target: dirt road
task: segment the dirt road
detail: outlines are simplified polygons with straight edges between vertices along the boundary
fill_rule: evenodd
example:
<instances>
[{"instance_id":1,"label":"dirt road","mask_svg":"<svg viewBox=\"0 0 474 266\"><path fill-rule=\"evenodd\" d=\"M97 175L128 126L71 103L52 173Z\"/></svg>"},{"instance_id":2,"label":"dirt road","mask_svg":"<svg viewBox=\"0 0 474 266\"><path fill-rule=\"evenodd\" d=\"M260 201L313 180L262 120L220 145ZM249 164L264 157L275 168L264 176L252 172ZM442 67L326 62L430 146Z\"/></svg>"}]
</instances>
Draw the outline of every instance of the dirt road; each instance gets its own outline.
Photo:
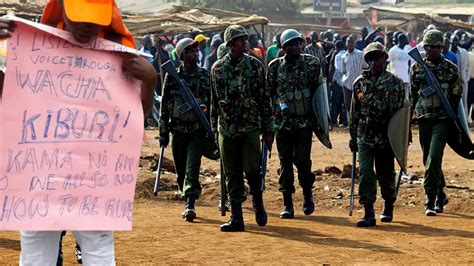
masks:
<instances>
[{"instance_id":1,"label":"dirt road","mask_svg":"<svg viewBox=\"0 0 474 266\"><path fill-rule=\"evenodd\" d=\"M235 264L271 263L294 264L421 264L474 264L474 183L474 166L472 162L459 158L447 147L443 164L448 186L447 190L450 200L444 213L436 217L423 216L423 202L421 150L416 141L410 148L410 172L417 176L411 181L403 183L395 208L394 222L387 224L378 223L376 227L368 229L355 228L355 223L363 214L358 204L353 217L347 216L350 179L342 178L337 174L323 172L326 167L335 166L340 169L350 161L350 154L346 148L348 136L344 130L337 130L331 134L334 150L327 150L315 141L313 151L313 170L320 170L314 189L316 197L316 212L310 216L304 216L301 209L301 190L296 191L296 217L292 220L282 220L278 218L282 200L278 189L278 162L275 150L269 164L265 202L269 216L268 226L262 227L256 226L249 199L244 206L244 214L247 231L242 233L221 233L218 226L230 216L221 217L216 207L218 188L215 176L218 172L218 163L203 160L202 171L203 194L197 205L198 219L193 223L187 223L179 217L185 203L172 191L162 191L158 199L151 196L151 186L154 174L143 167L139 176L134 214L133 232L116 232L116 255L118 264L215 264L220 263ZM0 264L17 263L20 247L18 232L0 232ZM65 261L68 265L74 263L74 239L69 233L64 242ZM169 190L175 187L173 173L165 172L163 178L163 190ZM380 214L383 201L377 200L376 215ZM144 154L157 151L145 146L143 150ZM150 143L155 133L148 131Z\"/></svg>"}]
</instances>

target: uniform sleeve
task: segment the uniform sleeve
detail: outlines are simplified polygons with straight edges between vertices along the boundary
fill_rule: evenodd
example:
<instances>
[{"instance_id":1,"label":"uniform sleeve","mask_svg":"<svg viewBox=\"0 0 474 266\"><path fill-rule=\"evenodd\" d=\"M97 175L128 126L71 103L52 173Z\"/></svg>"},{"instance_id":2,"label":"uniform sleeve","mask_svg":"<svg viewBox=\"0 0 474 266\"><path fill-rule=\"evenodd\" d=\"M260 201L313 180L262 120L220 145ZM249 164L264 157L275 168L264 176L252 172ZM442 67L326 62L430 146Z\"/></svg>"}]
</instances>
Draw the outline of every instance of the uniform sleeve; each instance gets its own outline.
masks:
<instances>
[{"instance_id":1,"label":"uniform sleeve","mask_svg":"<svg viewBox=\"0 0 474 266\"><path fill-rule=\"evenodd\" d=\"M412 116L413 116L416 104L418 100L419 96L420 85L418 79L417 81L416 75L417 63L416 63L414 64L413 64L410 70L410 94L411 112Z\"/></svg>"},{"instance_id":2,"label":"uniform sleeve","mask_svg":"<svg viewBox=\"0 0 474 266\"><path fill-rule=\"evenodd\" d=\"M357 80L353 85L353 92L351 104L351 108L349 119L349 125L350 135L352 140L355 141L357 140L357 130L360 118L361 105L360 100L358 96L359 91L360 93L360 88L359 83Z\"/></svg>"},{"instance_id":3,"label":"uniform sleeve","mask_svg":"<svg viewBox=\"0 0 474 266\"><path fill-rule=\"evenodd\" d=\"M216 91L217 85L216 75L217 69L216 65L214 65L211 70L210 77L210 90L211 94L210 107L210 117L212 129L213 131L217 131L218 125L218 115L219 101L217 97Z\"/></svg>"},{"instance_id":4,"label":"uniform sleeve","mask_svg":"<svg viewBox=\"0 0 474 266\"><path fill-rule=\"evenodd\" d=\"M169 124L170 116L170 112L168 108L168 107L171 102L171 91L174 85L174 81L170 78L168 74L166 74L164 80L164 85L160 108L159 129L160 133L169 133L170 131Z\"/></svg>"},{"instance_id":5,"label":"uniform sleeve","mask_svg":"<svg viewBox=\"0 0 474 266\"><path fill-rule=\"evenodd\" d=\"M258 66L257 75L258 73L258 88L260 89L261 101L261 109L260 107L261 121L262 133L274 133L274 122L271 101L270 91L267 85L266 78L265 70L263 66L260 62L256 62Z\"/></svg>"},{"instance_id":6,"label":"uniform sleeve","mask_svg":"<svg viewBox=\"0 0 474 266\"><path fill-rule=\"evenodd\" d=\"M447 94L448 99L455 113L457 114L459 102L462 96L462 82L460 77L459 72L456 67L452 66L454 67L450 67L450 77L451 77L449 81L450 86L448 91Z\"/></svg>"},{"instance_id":7,"label":"uniform sleeve","mask_svg":"<svg viewBox=\"0 0 474 266\"><path fill-rule=\"evenodd\" d=\"M310 87L311 91L311 95L315 95L314 94L319 87L319 86L322 81L323 80L320 80L322 64L317 58L311 58L309 64L311 67L310 72L311 74L309 83L315 85Z\"/></svg>"}]
</instances>

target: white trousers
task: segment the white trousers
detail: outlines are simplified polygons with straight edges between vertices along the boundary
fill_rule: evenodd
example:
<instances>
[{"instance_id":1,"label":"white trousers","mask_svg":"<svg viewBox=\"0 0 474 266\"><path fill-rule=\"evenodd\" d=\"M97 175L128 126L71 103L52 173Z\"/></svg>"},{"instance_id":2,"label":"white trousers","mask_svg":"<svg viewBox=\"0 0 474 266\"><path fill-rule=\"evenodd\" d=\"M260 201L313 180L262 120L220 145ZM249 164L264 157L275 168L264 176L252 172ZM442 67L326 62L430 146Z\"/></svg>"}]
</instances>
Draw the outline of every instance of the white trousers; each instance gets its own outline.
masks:
<instances>
[{"instance_id":1,"label":"white trousers","mask_svg":"<svg viewBox=\"0 0 474 266\"><path fill-rule=\"evenodd\" d=\"M20 231L21 243L20 266L26 265L31 266L35 265L42 266L56 266L59 250L59 244L61 231ZM74 231L72 232L81 248L83 265L87 266L94 265L115 266L114 243L113 231Z\"/></svg>"}]
</instances>

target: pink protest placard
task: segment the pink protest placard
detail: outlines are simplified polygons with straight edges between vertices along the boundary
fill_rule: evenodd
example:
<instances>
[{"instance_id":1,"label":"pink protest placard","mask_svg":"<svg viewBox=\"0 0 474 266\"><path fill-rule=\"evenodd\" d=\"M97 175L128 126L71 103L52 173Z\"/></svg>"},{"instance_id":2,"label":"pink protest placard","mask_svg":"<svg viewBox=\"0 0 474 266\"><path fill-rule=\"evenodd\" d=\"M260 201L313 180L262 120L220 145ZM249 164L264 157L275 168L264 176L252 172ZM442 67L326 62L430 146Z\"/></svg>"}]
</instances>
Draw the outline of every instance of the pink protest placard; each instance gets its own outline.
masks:
<instances>
[{"instance_id":1,"label":"pink protest placard","mask_svg":"<svg viewBox=\"0 0 474 266\"><path fill-rule=\"evenodd\" d=\"M123 53L136 51L102 39L95 39L82 47L75 43L69 33L56 29L15 18L18 27L8 42L8 61L1 106L0 185L0 230L131 230L132 212L137 170L143 133L143 115L138 82L131 80L122 70Z\"/></svg>"}]
</instances>

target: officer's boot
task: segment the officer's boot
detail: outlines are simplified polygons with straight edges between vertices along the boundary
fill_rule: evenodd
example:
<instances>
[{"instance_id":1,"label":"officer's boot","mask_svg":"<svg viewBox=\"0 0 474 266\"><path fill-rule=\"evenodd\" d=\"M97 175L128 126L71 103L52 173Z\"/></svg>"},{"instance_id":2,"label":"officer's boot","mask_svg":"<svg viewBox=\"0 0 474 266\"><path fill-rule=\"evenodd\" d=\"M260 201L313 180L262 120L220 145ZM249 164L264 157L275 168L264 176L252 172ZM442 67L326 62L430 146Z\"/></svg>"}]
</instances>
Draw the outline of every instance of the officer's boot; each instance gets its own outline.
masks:
<instances>
[{"instance_id":1,"label":"officer's boot","mask_svg":"<svg viewBox=\"0 0 474 266\"><path fill-rule=\"evenodd\" d=\"M376 224L375 214L374 210L373 203L365 203L364 205L365 213L364 217L360 220L357 223L357 227L368 227L375 226Z\"/></svg>"},{"instance_id":2,"label":"officer's boot","mask_svg":"<svg viewBox=\"0 0 474 266\"><path fill-rule=\"evenodd\" d=\"M313 213L315 208L314 200L313 195L311 188L309 189L304 189L303 192L303 211L305 215L309 215Z\"/></svg>"},{"instance_id":3,"label":"officer's boot","mask_svg":"<svg viewBox=\"0 0 474 266\"><path fill-rule=\"evenodd\" d=\"M435 204L435 212L438 213L442 213L444 209L444 204L445 206L448 202L448 199L446 193L441 189L437 196L437 198Z\"/></svg>"},{"instance_id":4,"label":"officer's boot","mask_svg":"<svg viewBox=\"0 0 474 266\"><path fill-rule=\"evenodd\" d=\"M185 210L183 214L183 217L186 221L191 222L196 218L195 203L195 198L192 196L188 196L190 197L186 197L186 203Z\"/></svg>"},{"instance_id":5,"label":"officer's boot","mask_svg":"<svg viewBox=\"0 0 474 266\"><path fill-rule=\"evenodd\" d=\"M290 192L285 192L284 194L283 192L284 205L284 209L280 214L280 218L283 219L290 219L294 218L294 211L292 199L292 193Z\"/></svg>"},{"instance_id":6,"label":"officer's boot","mask_svg":"<svg viewBox=\"0 0 474 266\"><path fill-rule=\"evenodd\" d=\"M393 201L385 201L383 210L381 215L380 216L381 222L392 222L393 218L393 208L394 206Z\"/></svg>"},{"instance_id":7,"label":"officer's boot","mask_svg":"<svg viewBox=\"0 0 474 266\"><path fill-rule=\"evenodd\" d=\"M231 203L231 211L232 213L231 218L228 223L222 224L219 229L223 232L234 232L245 231L245 227L243 219L242 207L242 203L232 202Z\"/></svg>"},{"instance_id":8,"label":"officer's boot","mask_svg":"<svg viewBox=\"0 0 474 266\"><path fill-rule=\"evenodd\" d=\"M262 192L258 192L253 194L252 199L253 206L253 210L255 213L255 217L256 221L259 226L265 226L267 223L267 215L266 211L264 207L263 198Z\"/></svg>"},{"instance_id":9,"label":"officer's boot","mask_svg":"<svg viewBox=\"0 0 474 266\"><path fill-rule=\"evenodd\" d=\"M435 207L436 195L426 195L425 206L425 215L428 216L436 216L437 214L435 210Z\"/></svg>"}]
</instances>

